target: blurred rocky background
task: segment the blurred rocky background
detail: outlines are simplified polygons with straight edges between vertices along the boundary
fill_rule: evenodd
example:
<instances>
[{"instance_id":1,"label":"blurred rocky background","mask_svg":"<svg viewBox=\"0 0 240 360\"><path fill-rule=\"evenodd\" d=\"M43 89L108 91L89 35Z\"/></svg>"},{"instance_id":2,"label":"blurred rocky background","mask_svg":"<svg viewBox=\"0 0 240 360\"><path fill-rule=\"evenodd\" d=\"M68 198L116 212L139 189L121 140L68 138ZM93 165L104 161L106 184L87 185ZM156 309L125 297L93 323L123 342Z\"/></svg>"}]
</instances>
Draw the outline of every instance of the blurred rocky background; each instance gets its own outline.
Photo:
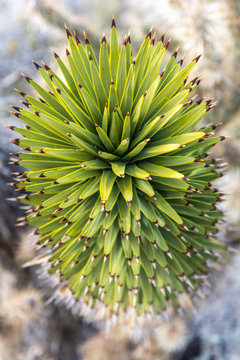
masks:
<instances>
[{"instance_id":1,"label":"blurred rocky background","mask_svg":"<svg viewBox=\"0 0 240 360\"><path fill-rule=\"evenodd\" d=\"M13 134L5 128L0 126L0 350L0 360L128 360L154 359L169 360L240 360L240 256L238 252L240 235L240 94L240 0L84 0L0 0L0 124L15 125L18 121L9 114L9 104L18 105L19 98L12 88L30 92L19 73L23 72L32 77L37 77L31 60L43 60L54 69L55 65L51 51L52 47L64 57L66 42L64 21L81 36L84 29L97 52L99 39L104 31L108 39L111 19L114 13L121 38L130 30L135 52L149 28L153 26L158 36L164 31L170 40L169 55L180 45L179 58L186 53L188 61L203 51L204 55L198 64L197 73L203 77L200 87L200 95L215 98L219 105L206 116L206 122L223 123L219 133L232 136L228 141L220 143L214 150L215 156L222 158L229 163L227 173L218 183L225 195L221 206L225 214L225 222L220 229L219 236L235 249L236 253L229 254L215 266L210 279L212 286L207 293L201 294L194 313L185 313L183 318L177 317L168 322L157 323L143 330L137 338L131 337L119 326L109 333L93 324L87 324L81 319L76 318L63 307L47 303L52 291L39 278L40 266L22 267L26 262L30 262L36 255L32 247L32 229L15 227L16 217L23 216L24 210L12 202L4 200L14 196L13 189L5 184L11 182L11 168L8 164L8 151L16 151L17 147L7 141Z\"/></svg>"}]
</instances>

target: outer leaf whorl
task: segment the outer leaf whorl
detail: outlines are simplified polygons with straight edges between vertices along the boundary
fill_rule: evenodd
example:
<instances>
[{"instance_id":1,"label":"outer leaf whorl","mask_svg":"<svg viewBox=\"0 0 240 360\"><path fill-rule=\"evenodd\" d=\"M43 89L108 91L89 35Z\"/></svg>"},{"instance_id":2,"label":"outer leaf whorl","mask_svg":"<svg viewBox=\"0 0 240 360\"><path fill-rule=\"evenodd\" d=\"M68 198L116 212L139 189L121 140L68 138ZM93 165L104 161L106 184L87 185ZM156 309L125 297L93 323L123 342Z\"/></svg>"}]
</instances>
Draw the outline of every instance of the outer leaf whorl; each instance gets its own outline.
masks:
<instances>
[{"instance_id":1,"label":"outer leaf whorl","mask_svg":"<svg viewBox=\"0 0 240 360\"><path fill-rule=\"evenodd\" d=\"M89 310L98 310L102 304L114 314L134 308L136 314L151 313L162 314L169 300L176 309L180 306L179 293L194 293L201 284L203 275L207 273L207 260L214 260L216 256L215 249L224 249L222 245L213 240L217 221L222 217L215 205L221 195L211 184L220 174L215 160L208 157L207 151L224 137L212 136L217 125L209 125L200 130L195 130L196 125L204 114L215 105L209 101L196 101L188 100L191 93L198 86L199 78L187 82L188 75L199 59L199 55L182 69L183 60L176 62L177 54L175 50L162 72L161 64L169 42L164 44L162 36L155 46L155 35L151 40L151 31L146 37L135 59L132 59L130 37L125 38L119 52L116 27L113 19L109 51L104 35L100 42L99 62L85 34L85 49L75 33L75 41L66 27L70 49L67 53L68 68L54 51L54 55L65 81L45 64L45 69L34 63L49 88L45 90L35 81L24 75L26 79L41 97L40 100L20 92L28 109L14 107L16 116L26 124L26 128L13 128L24 137L12 141L24 150L21 154L12 154L22 159L17 163L31 170L18 174L18 180L15 186L29 193L16 199L32 206L26 219L29 224L37 227L37 233L41 235L38 244L49 249L49 273L60 281L58 297L67 299L70 307L75 303L86 304Z\"/></svg>"}]
</instances>

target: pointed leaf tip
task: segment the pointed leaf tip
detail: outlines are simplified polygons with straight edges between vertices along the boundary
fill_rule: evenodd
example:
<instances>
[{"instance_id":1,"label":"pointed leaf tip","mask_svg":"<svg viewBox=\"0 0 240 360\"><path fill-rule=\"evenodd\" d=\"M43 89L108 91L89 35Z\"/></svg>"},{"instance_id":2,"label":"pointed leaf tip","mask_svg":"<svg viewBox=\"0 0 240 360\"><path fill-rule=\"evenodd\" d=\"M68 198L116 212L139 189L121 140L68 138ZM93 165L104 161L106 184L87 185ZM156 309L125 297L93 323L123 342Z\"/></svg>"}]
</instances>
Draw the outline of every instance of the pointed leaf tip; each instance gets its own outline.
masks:
<instances>
[{"instance_id":1,"label":"pointed leaf tip","mask_svg":"<svg viewBox=\"0 0 240 360\"><path fill-rule=\"evenodd\" d=\"M159 41L163 43L164 41L165 33L164 31L159 40Z\"/></svg>"},{"instance_id":2,"label":"pointed leaf tip","mask_svg":"<svg viewBox=\"0 0 240 360\"><path fill-rule=\"evenodd\" d=\"M145 38L146 40L149 36L149 39L151 39L152 32L152 28L151 28Z\"/></svg>"},{"instance_id":3,"label":"pointed leaf tip","mask_svg":"<svg viewBox=\"0 0 240 360\"><path fill-rule=\"evenodd\" d=\"M201 104L204 99L203 97L198 100L196 102L198 105Z\"/></svg>"},{"instance_id":4,"label":"pointed leaf tip","mask_svg":"<svg viewBox=\"0 0 240 360\"><path fill-rule=\"evenodd\" d=\"M190 100L184 103L183 104L182 106L183 108L188 105L191 104L192 101Z\"/></svg>"},{"instance_id":5,"label":"pointed leaf tip","mask_svg":"<svg viewBox=\"0 0 240 360\"><path fill-rule=\"evenodd\" d=\"M178 62L177 64L181 64L179 65L182 66L185 58L187 56L184 55Z\"/></svg>"},{"instance_id":6,"label":"pointed leaf tip","mask_svg":"<svg viewBox=\"0 0 240 360\"><path fill-rule=\"evenodd\" d=\"M191 81L193 86L198 79L198 76L196 77L192 80Z\"/></svg>"},{"instance_id":7,"label":"pointed leaf tip","mask_svg":"<svg viewBox=\"0 0 240 360\"><path fill-rule=\"evenodd\" d=\"M207 100L204 102L208 105L212 104L211 103L214 99L215 98L211 98Z\"/></svg>"},{"instance_id":8,"label":"pointed leaf tip","mask_svg":"<svg viewBox=\"0 0 240 360\"><path fill-rule=\"evenodd\" d=\"M217 102L215 102L213 103L208 106L207 106L206 110L207 112L216 106Z\"/></svg>"},{"instance_id":9,"label":"pointed leaf tip","mask_svg":"<svg viewBox=\"0 0 240 360\"><path fill-rule=\"evenodd\" d=\"M100 43L101 45L104 41L106 44L106 41L107 43L106 38L104 33L100 41Z\"/></svg>"},{"instance_id":10,"label":"pointed leaf tip","mask_svg":"<svg viewBox=\"0 0 240 360\"><path fill-rule=\"evenodd\" d=\"M171 57L175 57L176 60L177 57L177 53L178 55L179 46L173 53Z\"/></svg>"},{"instance_id":11,"label":"pointed leaf tip","mask_svg":"<svg viewBox=\"0 0 240 360\"><path fill-rule=\"evenodd\" d=\"M32 62L38 71L40 68L42 67L33 60L32 61Z\"/></svg>"},{"instance_id":12,"label":"pointed leaf tip","mask_svg":"<svg viewBox=\"0 0 240 360\"><path fill-rule=\"evenodd\" d=\"M169 39L164 45L164 46L166 49L166 51L171 41L171 39Z\"/></svg>"},{"instance_id":13,"label":"pointed leaf tip","mask_svg":"<svg viewBox=\"0 0 240 360\"><path fill-rule=\"evenodd\" d=\"M165 69L163 69L160 75L160 77L161 79L164 74L165 70Z\"/></svg>"},{"instance_id":14,"label":"pointed leaf tip","mask_svg":"<svg viewBox=\"0 0 240 360\"><path fill-rule=\"evenodd\" d=\"M75 31L73 31L73 34L77 45L81 43Z\"/></svg>"},{"instance_id":15,"label":"pointed leaf tip","mask_svg":"<svg viewBox=\"0 0 240 360\"><path fill-rule=\"evenodd\" d=\"M155 32L151 40L150 44L154 46L156 36L156 32Z\"/></svg>"},{"instance_id":16,"label":"pointed leaf tip","mask_svg":"<svg viewBox=\"0 0 240 360\"><path fill-rule=\"evenodd\" d=\"M25 79L28 83L32 80L31 78L26 75L22 73L21 74Z\"/></svg>"},{"instance_id":17,"label":"pointed leaf tip","mask_svg":"<svg viewBox=\"0 0 240 360\"><path fill-rule=\"evenodd\" d=\"M10 110L9 112L13 115L19 118L19 115L21 114L17 113L16 113Z\"/></svg>"},{"instance_id":18,"label":"pointed leaf tip","mask_svg":"<svg viewBox=\"0 0 240 360\"><path fill-rule=\"evenodd\" d=\"M28 102L20 101L22 104L28 108L29 108L30 104Z\"/></svg>"},{"instance_id":19,"label":"pointed leaf tip","mask_svg":"<svg viewBox=\"0 0 240 360\"><path fill-rule=\"evenodd\" d=\"M59 56L52 48L52 51L54 55L54 56L56 59L60 57Z\"/></svg>"},{"instance_id":20,"label":"pointed leaf tip","mask_svg":"<svg viewBox=\"0 0 240 360\"><path fill-rule=\"evenodd\" d=\"M218 127L222 125L224 123L219 123L217 124L213 124L212 126L213 131L214 130Z\"/></svg>"},{"instance_id":21,"label":"pointed leaf tip","mask_svg":"<svg viewBox=\"0 0 240 360\"><path fill-rule=\"evenodd\" d=\"M201 54L194 58L192 61L196 61L196 63L197 63L202 55L202 52Z\"/></svg>"},{"instance_id":22,"label":"pointed leaf tip","mask_svg":"<svg viewBox=\"0 0 240 360\"><path fill-rule=\"evenodd\" d=\"M116 25L115 20L113 15L112 18L111 28L115 27L116 29Z\"/></svg>"},{"instance_id":23,"label":"pointed leaf tip","mask_svg":"<svg viewBox=\"0 0 240 360\"><path fill-rule=\"evenodd\" d=\"M3 125L5 127L13 131L14 131L15 127L16 126ZM14 153L9 153L12 155L14 155ZM11 105L10 104L10 106L11 106Z\"/></svg>"},{"instance_id":24,"label":"pointed leaf tip","mask_svg":"<svg viewBox=\"0 0 240 360\"><path fill-rule=\"evenodd\" d=\"M85 31L83 31L84 38L85 42L85 45L90 44L89 40L88 39Z\"/></svg>"},{"instance_id":25,"label":"pointed leaf tip","mask_svg":"<svg viewBox=\"0 0 240 360\"><path fill-rule=\"evenodd\" d=\"M13 89L23 97L25 97L27 94L15 88Z\"/></svg>"},{"instance_id":26,"label":"pointed leaf tip","mask_svg":"<svg viewBox=\"0 0 240 360\"><path fill-rule=\"evenodd\" d=\"M220 137L220 141L224 141L226 139L232 137L230 136L218 136Z\"/></svg>"},{"instance_id":27,"label":"pointed leaf tip","mask_svg":"<svg viewBox=\"0 0 240 360\"><path fill-rule=\"evenodd\" d=\"M64 24L67 36L68 39L71 35L72 36L70 32L67 27L66 23Z\"/></svg>"},{"instance_id":28,"label":"pointed leaf tip","mask_svg":"<svg viewBox=\"0 0 240 360\"><path fill-rule=\"evenodd\" d=\"M51 69L43 60L42 63L43 65L47 71L50 71Z\"/></svg>"},{"instance_id":29,"label":"pointed leaf tip","mask_svg":"<svg viewBox=\"0 0 240 360\"><path fill-rule=\"evenodd\" d=\"M53 77L53 74L52 74L48 72L48 75L51 81L52 81Z\"/></svg>"},{"instance_id":30,"label":"pointed leaf tip","mask_svg":"<svg viewBox=\"0 0 240 360\"><path fill-rule=\"evenodd\" d=\"M19 113L21 108L19 107L10 105L10 107L17 111L17 113L18 111Z\"/></svg>"}]
</instances>

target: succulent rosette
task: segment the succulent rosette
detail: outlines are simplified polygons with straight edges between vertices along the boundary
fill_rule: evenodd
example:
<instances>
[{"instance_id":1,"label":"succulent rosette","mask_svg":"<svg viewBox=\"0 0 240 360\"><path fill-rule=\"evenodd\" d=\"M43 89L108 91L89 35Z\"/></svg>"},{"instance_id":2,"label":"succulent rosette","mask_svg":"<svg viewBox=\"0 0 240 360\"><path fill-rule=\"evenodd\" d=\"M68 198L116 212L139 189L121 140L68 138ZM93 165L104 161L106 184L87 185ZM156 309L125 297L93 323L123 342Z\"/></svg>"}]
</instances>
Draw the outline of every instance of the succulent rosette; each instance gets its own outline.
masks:
<instances>
[{"instance_id":1,"label":"succulent rosette","mask_svg":"<svg viewBox=\"0 0 240 360\"><path fill-rule=\"evenodd\" d=\"M213 237L217 231L216 224L222 216L215 203L221 198L218 190L211 183L220 176L216 160L209 158L207 151L224 137L214 136L215 125L209 125L196 131L197 122L215 105L210 101L188 99L199 84L199 78L188 81L188 75L199 59L199 55L183 68L183 59L176 61L177 51L162 65L169 43L164 43L164 35L156 42L150 31L145 38L135 58L132 57L130 36L124 38L120 51L114 18L111 28L110 48L104 35L101 40L98 61L85 33L85 48L77 36L66 29L70 49L67 52L68 67L54 51L54 55L61 72L61 77L46 65L42 67L33 62L46 83L47 89L25 75L26 80L39 95L40 99L18 91L25 99L23 103L27 109L15 107L16 115L27 127L12 128L24 137L12 140L24 151L12 154L20 157L20 161L12 161L30 170L17 173L16 190L27 191L26 195L17 197L18 201L31 206L26 219L19 219L21 225L27 223L37 228L36 233L41 235L37 245L48 250L49 274L59 282L59 294L69 296L69 304L86 304L85 309L92 311L102 306L115 314L134 308L136 314L156 313L161 314L170 302L175 309L180 306L179 293L194 293L201 286L203 277L208 273L208 260L216 260L216 250L225 248Z\"/></svg>"}]
</instances>

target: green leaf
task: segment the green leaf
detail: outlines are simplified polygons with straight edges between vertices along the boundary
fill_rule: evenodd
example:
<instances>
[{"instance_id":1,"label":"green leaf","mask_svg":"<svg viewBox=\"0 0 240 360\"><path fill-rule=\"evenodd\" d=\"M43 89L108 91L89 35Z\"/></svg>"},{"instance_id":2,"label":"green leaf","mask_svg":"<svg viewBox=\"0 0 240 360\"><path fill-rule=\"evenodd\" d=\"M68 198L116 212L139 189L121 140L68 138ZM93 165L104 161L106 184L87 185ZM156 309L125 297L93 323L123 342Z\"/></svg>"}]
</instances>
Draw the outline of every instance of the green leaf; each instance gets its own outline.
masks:
<instances>
[{"instance_id":1,"label":"green leaf","mask_svg":"<svg viewBox=\"0 0 240 360\"><path fill-rule=\"evenodd\" d=\"M111 141L115 147L116 148L117 148L121 141L122 126L122 122L119 116L116 108L115 108L112 115L112 119L109 136Z\"/></svg>"},{"instance_id":2,"label":"green leaf","mask_svg":"<svg viewBox=\"0 0 240 360\"><path fill-rule=\"evenodd\" d=\"M55 58L60 69L68 85L69 89L70 89L73 91L74 95L78 97L79 96L77 86L70 72L67 67L58 55L53 51Z\"/></svg>"},{"instance_id":3,"label":"green leaf","mask_svg":"<svg viewBox=\"0 0 240 360\"><path fill-rule=\"evenodd\" d=\"M120 192L118 187L116 183L113 186L110 194L106 204L105 207L106 211L111 211L118 199L119 194Z\"/></svg>"},{"instance_id":4,"label":"green leaf","mask_svg":"<svg viewBox=\"0 0 240 360\"><path fill-rule=\"evenodd\" d=\"M115 161L117 162L112 162L111 164L113 172L119 177L123 178L125 175L125 168L126 164L125 163L120 161Z\"/></svg>"},{"instance_id":5,"label":"green leaf","mask_svg":"<svg viewBox=\"0 0 240 360\"><path fill-rule=\"evenodd\" d=\"M122 197L124 196L119 196L118 201L119 217L120 215L121 225L123 230L127 235L128 236L130 232L131 228L131 218L130 209L126 202L126 200ZM118 186L121 192L123 188L123 192L126 194L125 190L124 189L124 183L120 188L119 183L120 181L116 180L118 181ZM130 184L127 184L127 188L129 185ZM120 179L123 180L125 179Z\"/></svg>"},{"instance_id":6,"label":"green leaf","mask_svg":"<svg viewBox=\"0 0 240 360\"><path fill-rule=\"evenodd\" d=\"M172 178L181 179L184 177L183 174L180 173L170 168L165 167L155 164L153 164L149 162L142 162L139 164L140 168L143 168L143 170L148 171L150 174L151 175L163 177Z\"/></svg>"},{"instance_id":7,"label":"green leaf","mask_svg":"<svg viewBox=\"0 0 240 360\"><path fill-rule=\"evenodd\" d=\"M114 153L120 156L124 155L128 149L129 145L129 138L125 138L127 139L123 139L117 148Z\"/></svg>"},{"instance_id":8,"label":"green leaf","mask_svg":"<svg viewBox=\"0 0 240 360\"><path fill-rule=\"evenodd\" d=\"M102 116L101 113L101 111L98 105L96 105L94 101L90 95L87 90L80 85L80 93L82 100L85 105L85 108L88 112L91 117L93 122L98 124L99 123Z\"/></svg>"},{"instance_id":9,"label":"green leaf","mask_svg":"<svg viewBox=\"0 0 240 360\"><path fill-rule=\"evenodd\" d=\"M126 69L125 57L126 51L126 39L124 39L123 45L122 45L119 57L117 72L116 77L116 84L117 98L120 99L122 95L126 79L126 74L127 76Z\"/></svg>"},{"instance_id":10,"label":"green leaf","mask_svg":"<svg viewBox=\"0 0 240 360\"><path fill-rule=\"evenodd\" d=\"M130 210L137 221L140 221L140 216L141 218L140 211L140 204L139 199L136 188L135 187L134 185L132 189L133 191L133 195L132 202L130 208Z\"/></svg>"},{"instance_id":11,"label":"green leaf","mask_svg":"<svg viewBox=\"0 0 240 360\"><path fill-rule=\"evenodd\" d=\"M99 159L94 159L96 160L85 161L80 165L84 167L84 168L93 169L103 169L110 168L109 164L108 163L104 161Z\"/></svg>"},{"instance_id":12,"label":"green leaf","mask_svg":"<svg viewBox=\"0 0 240 360\"><path fill-rule=\"evenodd\" d=\"M132 185L132 177L127 175L123 178L119 179L117 179L117 183L121 193L128 204L131 204L133 196Z\"/></svg>"},{"instance_id":13,"label":"green leaf","mask_svg":"<svg viewBox=\"0 0 240 360\"><path fill-rule=\"evenodd\" d=\"M147 200L142 197L139 197L141 211L144 215L148 219L152 222L155 223L157 223L157 216L155 211L154 210L153 206Z\"/></svg>"},{"instance_id":14,"label":"green leaf","mask_svg":"<svg viewBox=\"0 0 240 360\"><path fill-rule=\"evenodd\" d=\"M101 79L97 68L96 65L93 60L90 60L90 66L92 79L97 97L101 112L103 112L104 108L105 105L108 98L106 94L104 86Z\"/></svg>"},{"instance_id":15,"label":"green leaf","mask_svg":"<svg viewBox=\"0 0 240 360\"><path fill-rule=\"evenodd\" d=\"M108 131L109 115L108 112L108 103L106 103L105 106L102 119L102 128L105 132L107 135Z\"/></svg>"},{"instance_id":16,"label":"green leaf","mask_svg":"<svg viewBox=\"0 0 240 360\"><path fill-rule=\"evenodd\" d=\"M179 149L180 144L169 144L165 145L160 145L148 147L149 148L145 149L138 154L140 155L135 156L134 160L137 161L137 160L141 160L152 157L167 153Z\"/></svg>"},{"instance_id":17,"label":"green leaf","mask_svg":"<svg viewBox=\"0 0 240 360\"><path fill-rule=\"evenodd\" d=\"M61 183L67 183L80 181L85 180L91 177L94 177L100 174L100 172L98 171L91 170L87 170L82 168L82 169L77 170L62 177L58 178L58 182Z\"/></svg>"},{"instance_id":18,"label":"green leaf","mask_svg":"<svg viewBox=\"0 0 240 360\"><path fill-rule=\"evenodd\" d=\"M115 150L115 149L111 141L104 130L98 125L96 125L96 129L100 139L102 143L106 148L110 152Z\"/></svg>"},{"instance_id":19,"label":"green leaf","mask_svg":"<svg viewBox=\"0 0 240 360\"><path fill-rule=\"evenodd\" d=\"M80 45L78 48L76 45L71 35L70 37L69 35L68 40L70 46L71 56L75 65L76 69L80 75L79 79L81 79L81 83L82 85L87 87L94 99L95 97L96 99L96 94L94 93L94 89L93 85L91 81L91 76L88 70L89 70L89 66L86 67L87 63L87 58L85 54L83 56L83 52L80 49Z\"/></svg>"},{"instance_id":20,"label":"green leaf","mask_svg":"<svg viewBox=\"0 0 240 360\"><path fill-rule=\"evenodd\" d=\"M167 215L177 223L180 224L184 223L183 222L181 218L177 213L161 195L157 192L156 193L156 200L154 203L155 206L161 211Z\"/></svg>"},{"instance_id":21,"label":"green leaf","mask_svg":"<svg viewBox=\"0 0 240 360\"><path fill-rule=\"evenodd\" d=\"M99 151L98 153L99 157L100 157L106 160L113 161L118 161L119 159L119 157L113 154L105 152Z\"/></svg>"},{"instance_id":22,"label":"green leaf","mask_svg":"<svg viewBox=\"0 0 240 360\"><path fill-rule=\"evenodd\" d=\"M69 139L81 149L84 150L89 153L93 155L98 157L98 153L95 147L87 142L86 142L72 134L71 133Z\"/></svg>"},{"instance_id":23,"label":"green leaf","mask_svg":"<svg viewBox=\"0 0 240 360\"><path fill-rule=\"evenodd\" d=\"M142 79L144 75L144 68L145 62L147 58L148 51L150 44L151 31L147 36L146 36L144 41L139 50L135 60L136 65L135 66L135 77L134 86L135 92L136 94L142 81Z\"/></svg>"},{"instance_id":24,"label":"green leaf","mask_svg":"<svg viewBox=\"0 0 240 360\"><path fill-rule=\"evenodd\" d=\"M107 95L109 94L109 90L111 78L110 71L109 60L108 49L105 37L104 36L100 43L99 62L99 69L100 77L105 89L105 91Z\"/></svg>"},{"instance_id":25,"label":"green leaf","mask_svg":"<svg viewBox=\"0 0 240 360\"><path fill-rule=\"evenodd\" d=\"M123 157L124 162L125 161L128 161L135 157L135 156L141 152L148 143L149 141L149 139L145 139L145 140L141 142L131 150L128 154Z\"/></svg>"},{"instance_id":26,"label":"green leaf","mask_svg":"<svg viewBox=\"0 0 240 360\"><path fill-rule=\"evenodd\" d=\"M134 178L133 181L134 185L140 190L148 195L153 198L155 197L155 192L149 181L136 178Z\"/></svg>"},{"instance_id":27,"label":"green leaf","mask_svg":"<svg viewBox=\"0 0 240 360\"><path fill-rule=\"evenodd\" d=\"M196 63L195 61L191 61L187 66L174 76L172 80L168 83L166 85L155 98L152 103L149 109L149 114L150 112L151 116L165 103L172 97L176 94L177 91L192 69Z\"/></svg>"},{"instance_id":28,"label":"green leaf","mask_svg":"<svg viewBox=\"0 0 240 360\"><path fill-rule=\"evenodd\" d=\"M165 139L153 142L152 144L155 146L157 145L168 144L175 144L177 143L182 144L186 144L193 141L197 140L203 137L206 134L203 132L192 132L194 133L189 133L177 136L175 136Z\"/></svg>"},{"instance_id":29,"label":"green leaf","mask_svg":"<svg viewBox=\"0 0 240 360\"><path fill-rule=\"evenodd\" d=\"M126 174L130 175L130 176L142 179L146 179L146 180L150 179L150 173L142 169L135 164L130 164L132 165L127 165L126 170Z\"/></svg>"},{"instance_id":30,"label":"green leaf","mask_svg":"<svg viewBox=\"0 0 240 360\"><path fill-rule=\"evenodd\" d=\"M145 96L144 96L141 108L137 125L138 130L144 121L146 115L151 104L157 89L160 82L160 76L158 76L157 79L156 79L145 93Z\"/></svg>"},{"instance_id":31,"label":"green leaf","mask_svg":"<svg viewBox=\"0 0 240 360\"><path fill-rule=\"evenodd\" d=\"M109 197L111 192L117 176L111 171L109 170L104 170L102 174L100 185L100 194L102 202L105 204Z\"/></svg>"},{"instance_id":32,"label":"green leaf","mask_svg":"<svg viewBox=\"0 0 240 360\"><path fill-rule=\"evenodd\" d=\"M131 114L127 113L124 120L123 125L122 135L121 140L122 141L127 138L130 138L131 134L131 120L130 115Z\"/></svg>"},{"instance_id":33,"label":"green leaf","mask_svg":"<svg viewBox=\"0 0 240 360\"><path fill-rule=\"evenodd\" d=\"M162 166L173 166L189 164L193 163L195 159L194 157L182 156L159 156L154 158L153 159L152 157L151 162Z\"/></svg>"},{"instance_id":34,"label":"green leaf","mask_svg":"<svg viewBox=\"0 0 240 360\"><path fill-rule=\"evenodd\" d=\"M153 181L164 185L167 186L179 189L187 189L189 185L182 180L181 180L174 178L166 178L158 176L153 176L152 179Z\"/></svg>"},{"instance_id":35,"label":"green leaf","mask_svg":"<svg viewBox=\"0 0 240 360\"><path fill-rule=\"evenodd\" d=\"M127 113L130 112L132 107L133 93L134 87L133 89L134 84L135 74L135 63L133 62L130 67L125 84L122 95L120 103L120 107L124 116L126 116Z\"/></svg>"},{"instance_id":36,"label":"green leaf","mask_svg":"<svg viewBox=\"0 0 240 360\"><path fill-rule=\"evenodd\" d=\"M117 35L116 26L113 18L113 21L111 29L110 48L110 65L111 77L114 82L116 81L117 70L118 66L119 56L119 48Z\"/></svg>"},{"instance_id":37,"label":"green leaf","mask_svg":"<svg viewBox=\"0 0 240 360\"><path fill-rule=\"evenodd\" d=\"M126 68L126 73L128 73L130 66L130 65L132 62L132 55L131 46L130 35L128 35L127 39L125 56Z\"/></svg>"}]
</instances>

